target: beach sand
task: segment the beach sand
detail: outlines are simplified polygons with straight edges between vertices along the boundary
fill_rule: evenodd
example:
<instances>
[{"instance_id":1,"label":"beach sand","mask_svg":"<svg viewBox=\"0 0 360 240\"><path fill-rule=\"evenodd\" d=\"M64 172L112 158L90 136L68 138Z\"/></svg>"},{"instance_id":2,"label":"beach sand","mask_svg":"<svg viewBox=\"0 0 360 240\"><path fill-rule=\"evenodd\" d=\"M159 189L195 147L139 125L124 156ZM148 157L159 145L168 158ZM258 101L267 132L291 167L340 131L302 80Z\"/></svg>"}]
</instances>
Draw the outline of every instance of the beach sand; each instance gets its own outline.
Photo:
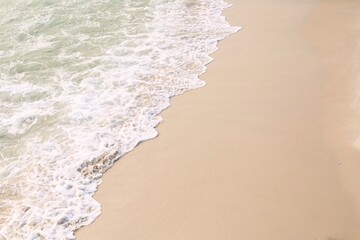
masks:
<instances>
[{"instance_id":1,"label":"beach sand","mask_svg":"<svg viewBox=\"0 0 360 240\"><path fill-rule=\"evenodd\" d=\"M159 135L156 139L143 143L116 163L104 176L104 181L95 197L102 205L103 213L94 223L76 232L79 240L107 239L166 240L185 239L304 240L360 240L360 74L360 54L357 46L360 42L360 2L353 0L305 0L231 0L233 6L225 12L230 24L244 27L241 31L227 38L219 44L220 50L213 55L214 60L201 77L207 82L207 86L173 99L172 106L161 114L165 121L158 127Z\"/></svg>"}]
</instances>

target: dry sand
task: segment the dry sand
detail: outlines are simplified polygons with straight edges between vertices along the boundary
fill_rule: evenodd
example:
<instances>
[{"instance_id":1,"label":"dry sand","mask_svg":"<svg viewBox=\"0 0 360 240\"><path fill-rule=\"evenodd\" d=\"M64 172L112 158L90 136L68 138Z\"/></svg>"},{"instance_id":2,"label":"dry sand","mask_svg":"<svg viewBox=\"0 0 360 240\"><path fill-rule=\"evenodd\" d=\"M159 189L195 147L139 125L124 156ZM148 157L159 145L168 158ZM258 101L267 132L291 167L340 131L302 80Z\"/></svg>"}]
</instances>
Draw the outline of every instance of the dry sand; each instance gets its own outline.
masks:
<instances>
[{"instance_id":1,"label":"dry sand","mask_svg":"<svg viewBox=\"0 0 360 240\"><path fill-rule=\"evenodd\" d=\"M77 232L78 239L190 240L230 239L253 240L356 240L360 239L360 120L360 81L359 77L360 55L358 49L360 30L359 24L360 2L355 0L232 0L234 6L225 12L231 24L245 27L242 31L221 42L219 51L213 55L215 59L202 77L208 83L206 87L173 99L171 107L161 114L165 120L158 128L160 136L139 146L132 152L121 159L104 177L104 181L95 197L103 205L103 214L92 224Z\"/></svg>"}]
</instances>

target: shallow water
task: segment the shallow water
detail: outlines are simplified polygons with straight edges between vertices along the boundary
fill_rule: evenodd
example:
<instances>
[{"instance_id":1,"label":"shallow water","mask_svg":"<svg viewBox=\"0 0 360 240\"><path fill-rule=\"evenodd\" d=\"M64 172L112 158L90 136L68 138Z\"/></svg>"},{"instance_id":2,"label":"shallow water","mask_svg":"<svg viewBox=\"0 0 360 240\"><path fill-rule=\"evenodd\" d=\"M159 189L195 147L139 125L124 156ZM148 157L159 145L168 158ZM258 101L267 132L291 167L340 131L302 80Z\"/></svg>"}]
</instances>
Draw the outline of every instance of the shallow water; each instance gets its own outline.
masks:
<instances>
[{"instance_id":1,"label":"shallow water","mask_svg":"<svg viewBox=\"0 0 360 240\"><path fill-rule=\"evenodd\" d=\"M230 26L220 14L228 5L220 0L144 0L140 1L124 0L120 1L110 0L87 1L81 0L54 1L50 0L5 0L0 7L0 238L9 239L72 239L74 230L93 221L100 213L100 206L92 197L103 173L120 157L134 148L140 142L157 136L155 127L162 121L158 114L169 105L170 97L205 85L198 77L205 70L205 64L211 61L209 54L216 51L216 42L239 29Z\"/></svg>"}]
</instances>

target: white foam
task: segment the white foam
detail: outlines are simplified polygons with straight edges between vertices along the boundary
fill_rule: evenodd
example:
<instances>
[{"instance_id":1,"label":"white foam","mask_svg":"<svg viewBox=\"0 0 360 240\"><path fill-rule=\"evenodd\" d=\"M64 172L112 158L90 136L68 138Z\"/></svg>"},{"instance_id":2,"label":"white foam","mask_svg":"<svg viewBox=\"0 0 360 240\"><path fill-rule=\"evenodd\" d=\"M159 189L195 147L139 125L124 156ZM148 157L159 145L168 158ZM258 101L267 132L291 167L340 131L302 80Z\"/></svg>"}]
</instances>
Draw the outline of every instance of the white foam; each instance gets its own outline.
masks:
<instances>
[{"instance_id":1,"label":"white foam","mask_svg":"<svg viewBox=\"0 0 360 240\"><path fill-rule=\"evenodd\" d=\"M5 166L1 172L1 196L10 196L0 201L0 206L4 209L0 216L0 235L7 239L73 239L75 230L92 222L100 213L100 205L92 197L101 181L101 176L115 161L135 147L139 142L154 138L157 134L155 128L161 121L159 113L170 105L169 98L189 90L200 87L206 84L197 77L206 70L205 65L212 60L208 55L217 50L216 44L220 40L239 29L229 25L220 14L228 5L220 0L200 0L195 2L182 0L153 0L149 3L126 0L116 6L108 6L106 1L88 2L80 1L62 1L51 6L35 5L32 9L38 14L35 23L20 25L21 30L27 37L13 43L19 50L14 53L4 53L9 59L0 70L5 77L0 80L0 97L7 100L0 103L0 108L8 109L0 114L0 134L3 134L2 162ZM64 4L72 14L67 21L62 22ZM9 139L13 139L19 147L15 148ZM19 101L14 100L15 95L21 96ZM23 21L28 20L28 16L22 16ZM7 13L0 10L0 16Z\"/></svg>"}]
</instances>

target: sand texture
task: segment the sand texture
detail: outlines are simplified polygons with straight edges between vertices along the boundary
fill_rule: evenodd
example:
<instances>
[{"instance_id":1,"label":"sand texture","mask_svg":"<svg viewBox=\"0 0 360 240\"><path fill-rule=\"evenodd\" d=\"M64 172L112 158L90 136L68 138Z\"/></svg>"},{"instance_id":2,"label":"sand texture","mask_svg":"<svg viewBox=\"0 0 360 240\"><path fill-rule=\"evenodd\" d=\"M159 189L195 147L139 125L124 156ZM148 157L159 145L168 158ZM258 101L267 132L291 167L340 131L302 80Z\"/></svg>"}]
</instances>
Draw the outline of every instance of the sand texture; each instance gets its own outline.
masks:
<instances>
[{"instance_id":1,"label":"sand texture","mask_svg":"<svg viewBox=\"0 0 360 240\"><path fill-rule=\"evenodd\" d=\"M164 121L158 128L159 137L139 145L135 150L118 161L114 167L105 174L104 181L94 197L102 204L103 213L93 224L78 231L77 239L156 240L216 240L223 239L236 240L360 240L360 78L360 55L358 47L360 43L360 2L355 0L240 0L232 0L234 6L225 12L230 23L244 27L240 32L231 36L219 44L220 50L213 55L215 60L208 66L208 71L200 77L207 82L207 86L173 99L171 107L162 113Z\"/></svg>"}]
</instances>

